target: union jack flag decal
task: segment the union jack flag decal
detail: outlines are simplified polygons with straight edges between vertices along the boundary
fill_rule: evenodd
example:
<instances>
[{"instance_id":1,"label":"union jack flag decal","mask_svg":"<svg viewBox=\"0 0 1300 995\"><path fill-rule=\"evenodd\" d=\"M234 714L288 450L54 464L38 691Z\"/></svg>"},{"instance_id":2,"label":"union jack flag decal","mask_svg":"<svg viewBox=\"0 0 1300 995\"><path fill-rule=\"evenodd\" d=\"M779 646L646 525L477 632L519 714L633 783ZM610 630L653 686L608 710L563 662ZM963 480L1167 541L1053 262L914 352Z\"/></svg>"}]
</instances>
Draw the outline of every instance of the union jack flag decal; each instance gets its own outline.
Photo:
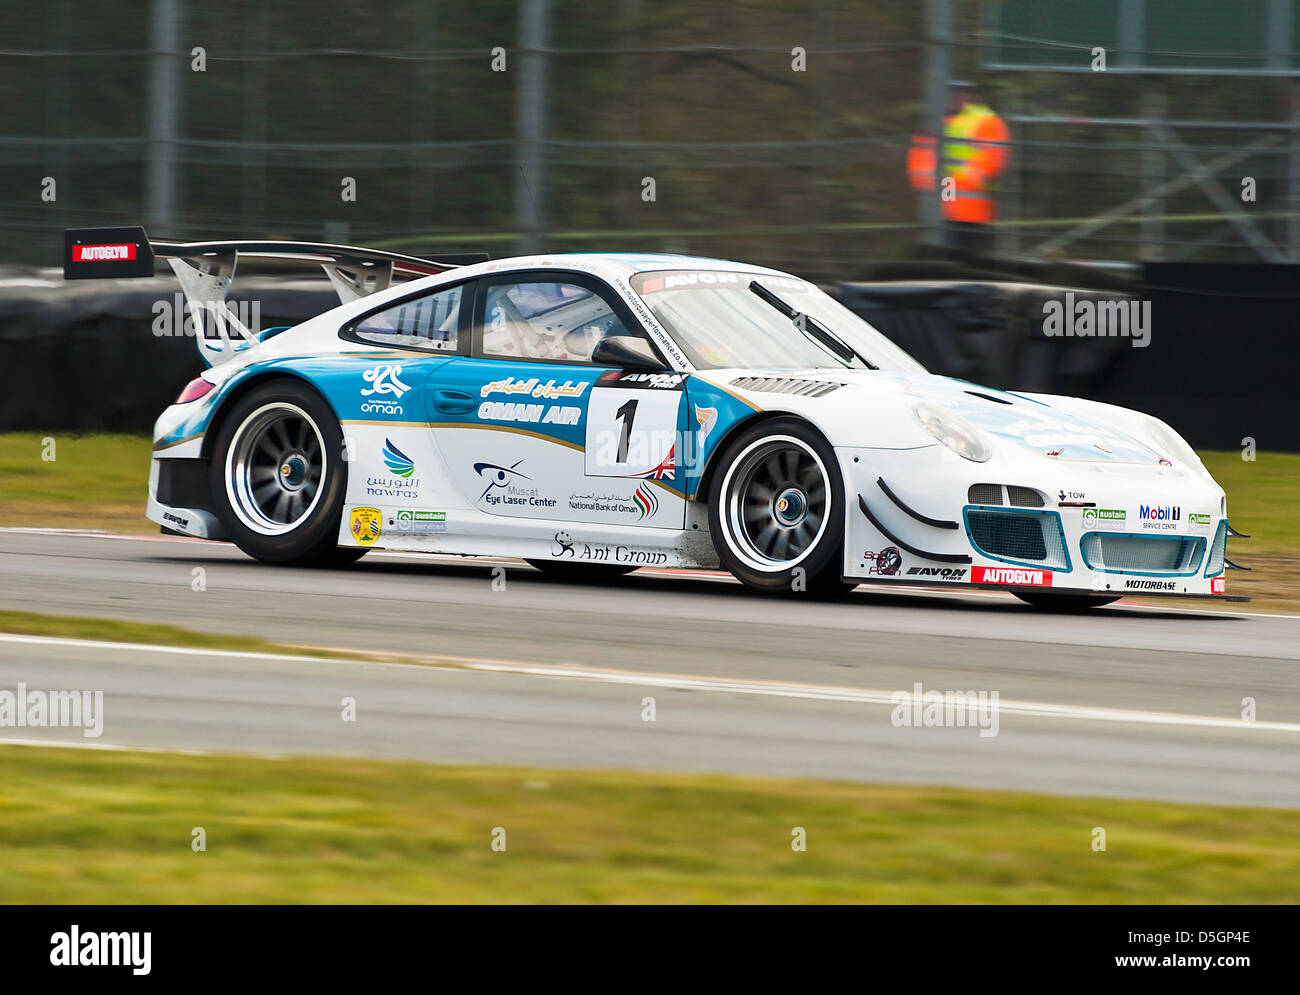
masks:
<instances>
[{"instance_id":1,"label":"union jack flag decal","mask_svg":"<svg viewBox=\"0 0 1300 995\"><path fill-rule=\"evenodd\" d=\"M663 480L675 480L675 441L667 455L661 463L643 476L648 479Z\"/></svg>"}]
</instances>

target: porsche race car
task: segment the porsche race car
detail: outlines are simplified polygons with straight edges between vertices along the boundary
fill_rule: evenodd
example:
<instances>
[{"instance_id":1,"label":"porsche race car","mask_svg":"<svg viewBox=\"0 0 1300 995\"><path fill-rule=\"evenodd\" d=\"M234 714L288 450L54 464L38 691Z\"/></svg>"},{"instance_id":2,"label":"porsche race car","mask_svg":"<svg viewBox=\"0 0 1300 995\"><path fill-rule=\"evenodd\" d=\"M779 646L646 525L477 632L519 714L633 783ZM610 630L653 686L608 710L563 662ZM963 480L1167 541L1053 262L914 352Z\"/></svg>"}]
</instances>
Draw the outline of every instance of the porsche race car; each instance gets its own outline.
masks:
<instances>
[{"instance_id":1,"label":"porsche race car","mask_svg":"<svg viewBox=\"0 0 1300 995\"><path fill-rule=\"evenodd\" d=\"M1164 422L1145 414L1083 399L999 390L933 374L811 282L757 265L676 255L564 254L472 262L430 259L354 247L288 242L150 242L141 228L68 231L64 273L70 277L153 275L155 257L170 263L199 322L195 343L209 365L156 420L147 516L171 533L231 542L259 561L286 564L347 564L373 549L520 558L554 575L594 579L644 567L723 568L753 588L824 596L863 583L1003 589L1038 607L1091 608L1127 595L1225 597L1227 499L1190 446ZM226 296L240 256L265 256L321 265L340 296L339 306L290 328L249 329L227 305Z\"/></svg>"}]
</instances>

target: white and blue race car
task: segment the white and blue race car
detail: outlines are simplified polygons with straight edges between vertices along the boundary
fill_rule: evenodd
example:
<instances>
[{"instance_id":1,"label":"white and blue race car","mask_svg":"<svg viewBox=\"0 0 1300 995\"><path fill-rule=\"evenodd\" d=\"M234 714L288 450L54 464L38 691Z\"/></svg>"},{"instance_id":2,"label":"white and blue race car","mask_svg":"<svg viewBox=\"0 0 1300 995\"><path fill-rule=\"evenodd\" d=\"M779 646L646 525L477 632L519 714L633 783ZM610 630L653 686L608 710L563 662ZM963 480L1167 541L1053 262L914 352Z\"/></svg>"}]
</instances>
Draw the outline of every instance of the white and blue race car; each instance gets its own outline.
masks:
<instances>
[{"instance_id":1,"label":"white and blue race car","mask_svg":"<svg viewBox=\"0 0 1300 995\"><path fill-rule=\"evenodd\" d=\"M1083 399L1007 392L932 374L811 282L744 263L671 255L545 255L459 265L380 251L309 243L246 242L150 243L141 228L71 230L64 263L67 276L152 275L154 256L168 259L202 325L195 343L210 365L157 420L146 514L170 532L232 542L258 561L287 564L344 564L373 549L521 558L546 572L589 579L644 567L724 568L753 588L825 595L865 582L1004 589L1037 606L1089 607L1130 594L1223 597L1228 534L1225 495L1181 436L1155 417ZM239 255L276 256L322 265L341 298L339 306L288 329L246 329L224 301Z\"/></svg>"}]
</instances>

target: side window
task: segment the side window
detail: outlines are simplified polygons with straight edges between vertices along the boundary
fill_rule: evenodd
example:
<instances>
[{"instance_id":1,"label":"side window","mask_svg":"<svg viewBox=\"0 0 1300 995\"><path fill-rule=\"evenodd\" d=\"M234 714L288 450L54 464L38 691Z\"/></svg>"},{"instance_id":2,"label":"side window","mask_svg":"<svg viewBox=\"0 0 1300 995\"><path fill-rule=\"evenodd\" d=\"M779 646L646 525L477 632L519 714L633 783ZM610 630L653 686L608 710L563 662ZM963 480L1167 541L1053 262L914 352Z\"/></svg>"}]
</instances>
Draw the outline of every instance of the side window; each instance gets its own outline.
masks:
<instances>
[{"instance_id":1,"label":"side window","mask_svg":"<svg viewBox=\"0 0 1300 995\"><path fill-rule=\"evenodd\" d=\"M361 340L383 346L421 349L439 352L454 352L457 348L460 305L466 285L462 284L418 298L408 300L392 307L369 315L353 326L352 333Z\"/></svg>"},{"instance_id":2,"label":"side window","mask_svg":"<svg viewBox=\"0 0 1300 995\"><path fill-rule=\"evenodd\" d=\"M490 358L514 358L582 362L590 362L595 345L605 336L630 334L618 317L600 295L582 286L558 281L535 280L529 282L489 284L486 291L483 337L483 356Z\"/></svg>"}]
</instances>

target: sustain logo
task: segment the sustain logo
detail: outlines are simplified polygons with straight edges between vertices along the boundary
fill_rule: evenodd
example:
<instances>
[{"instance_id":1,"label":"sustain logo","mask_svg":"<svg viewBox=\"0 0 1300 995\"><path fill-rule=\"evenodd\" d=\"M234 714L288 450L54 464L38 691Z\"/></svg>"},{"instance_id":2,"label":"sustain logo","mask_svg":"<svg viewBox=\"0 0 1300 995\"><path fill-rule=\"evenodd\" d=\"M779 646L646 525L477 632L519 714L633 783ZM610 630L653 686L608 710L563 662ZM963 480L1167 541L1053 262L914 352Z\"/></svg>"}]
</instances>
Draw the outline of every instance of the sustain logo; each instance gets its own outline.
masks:
<instances>
[{"instance_id":1,"label":"sustain logo","mask_svg":"<svg viewBox=\"0 0 1300 995\"><path fill-rule=\"evenodd\" d=\"M415 462L404 454L390 439L386 438L382 453L385 464L391 473L398 477L409 479L415 472Z\"/></svg>"},{"instance_id":2,"label":"sustain logo","mask_svg":"<svg viewBox=\"0 0 1300 995\"><path fill-rule=\"evenodd\" d=\"M1085 508L1082 513L1082 519L1085 525L1095 527L1101 526L1124 525L1126 518L1126 511L1121 509Z\"/></svg>"}]
</instances>

